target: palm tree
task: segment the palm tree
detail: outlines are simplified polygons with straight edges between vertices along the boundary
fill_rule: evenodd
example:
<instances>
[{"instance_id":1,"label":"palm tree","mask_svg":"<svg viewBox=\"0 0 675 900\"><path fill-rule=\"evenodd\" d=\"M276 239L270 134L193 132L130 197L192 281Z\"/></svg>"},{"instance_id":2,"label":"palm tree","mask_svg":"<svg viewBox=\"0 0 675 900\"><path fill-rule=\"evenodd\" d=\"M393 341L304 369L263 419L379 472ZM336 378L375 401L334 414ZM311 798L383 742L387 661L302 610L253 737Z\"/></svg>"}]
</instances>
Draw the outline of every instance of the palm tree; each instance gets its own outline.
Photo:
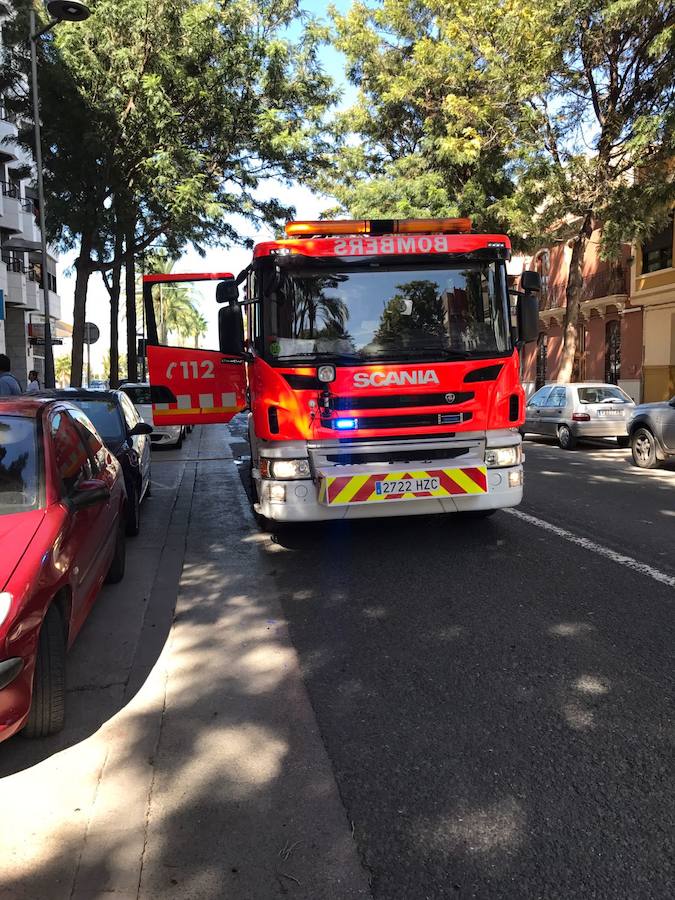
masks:
<instances>
[{"instance_id":1,"label":"palm tree","mask_svg":"<svg viewBox=\"0 0 675 900\"><path fill-rule=\"evenodd\" d=\"M200 336L206 333L208 325L198 308L198 303L193 294L191 286L179 283L175 284L160 284L155 287L153 301L158 328L158 337L161 344L168 344L171 332L183 338L194 338L196 347ZM170 274L177 260L163 253L156 253L146 259L145 271L159 274ZM142 294L138 294L136 299L139 307L142 303Z\"/></svg>"}]
</instances>

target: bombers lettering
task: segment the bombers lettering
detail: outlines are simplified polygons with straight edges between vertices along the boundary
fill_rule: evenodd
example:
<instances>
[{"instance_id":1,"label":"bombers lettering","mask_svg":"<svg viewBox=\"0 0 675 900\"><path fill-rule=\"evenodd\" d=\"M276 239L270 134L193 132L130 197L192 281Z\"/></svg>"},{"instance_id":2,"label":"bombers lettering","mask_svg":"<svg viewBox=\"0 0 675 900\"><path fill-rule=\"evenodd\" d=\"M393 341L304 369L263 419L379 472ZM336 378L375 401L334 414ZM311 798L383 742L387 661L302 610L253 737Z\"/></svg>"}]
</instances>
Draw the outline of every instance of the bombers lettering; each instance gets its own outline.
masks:
<instances>
[{"instance_id":1,"label":"bombers lettering","mask_svg":"<svg viewBox=\"0 0 675 900\"><path fill-rule=\"evenodd\" d=\"M407 384L414 385L439 384L439 378L434 370L416 370L415 371L387 372L375 372L371 373L363 372L355 373L353 379L354 387L383 387L391 385L402 386Z\"/></svg>"},{"instance_id":2,"label":"bombers lettering","mask_svg":"<svg viewBox=\"0 0 675 900\"><path fill-rule=\"evenodd\" d=\"M335 240L334 251L337 256L359 256L385 254L414 254L434 252L438 253L449 252L449 244L447 235L439 234L435 235L404 235L363 238L357 237Z\"/></svg>"}]
</instances>

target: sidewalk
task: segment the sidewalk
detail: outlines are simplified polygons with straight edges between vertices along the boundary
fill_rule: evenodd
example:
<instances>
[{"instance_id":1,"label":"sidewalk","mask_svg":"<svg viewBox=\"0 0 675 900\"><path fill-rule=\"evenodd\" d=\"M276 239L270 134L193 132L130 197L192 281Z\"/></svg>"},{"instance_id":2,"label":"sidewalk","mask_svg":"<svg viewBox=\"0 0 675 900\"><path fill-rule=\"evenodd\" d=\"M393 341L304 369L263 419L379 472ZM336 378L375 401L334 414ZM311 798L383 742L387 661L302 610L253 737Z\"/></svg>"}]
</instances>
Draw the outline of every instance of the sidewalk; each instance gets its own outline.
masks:
<instances>
[{"instance_id":1,"label":"sidewalk","mask_svg":"<svg viewBox=\"0 0 675 900\"><path fill-rule=\"evenodd\" d=\"M347 900L370 897L368 878L361 866L270 577L270 556L260 552L263 539L254 529L227 439L227 428L208 427L194 433L187 456L196 457L198 437L200 462L187 462L166 530L161 556L133 656L123 687L119 710L88 737L27 768L0 779L4 820L0 832L0 897L90 900L97 897L262 900L288 896L305 900ZM172 608L182 564L175 614Z\"/></svg>"}]
</instances>

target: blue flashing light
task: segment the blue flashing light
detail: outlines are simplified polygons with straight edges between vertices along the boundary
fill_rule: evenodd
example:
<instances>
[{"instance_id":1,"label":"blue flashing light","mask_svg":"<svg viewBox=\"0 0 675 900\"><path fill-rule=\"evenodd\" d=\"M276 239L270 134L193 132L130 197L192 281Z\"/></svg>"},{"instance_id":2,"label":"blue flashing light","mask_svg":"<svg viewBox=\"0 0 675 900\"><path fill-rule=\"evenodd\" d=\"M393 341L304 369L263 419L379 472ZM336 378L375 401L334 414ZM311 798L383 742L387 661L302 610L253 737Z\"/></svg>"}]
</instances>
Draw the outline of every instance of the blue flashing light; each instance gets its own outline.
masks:
<instances>
[{"instance_id":1,"label":"blue flashing light","mask_svg":"<svg viewBox=\"0 0 675 900\"><path fill-rule=\"evenodd\" d=\"M347 430L353 430L358 428L358 419L354 418L339 418L334 421L334 426L336 430L344 431Z\"/></svg>"}]
</instances>

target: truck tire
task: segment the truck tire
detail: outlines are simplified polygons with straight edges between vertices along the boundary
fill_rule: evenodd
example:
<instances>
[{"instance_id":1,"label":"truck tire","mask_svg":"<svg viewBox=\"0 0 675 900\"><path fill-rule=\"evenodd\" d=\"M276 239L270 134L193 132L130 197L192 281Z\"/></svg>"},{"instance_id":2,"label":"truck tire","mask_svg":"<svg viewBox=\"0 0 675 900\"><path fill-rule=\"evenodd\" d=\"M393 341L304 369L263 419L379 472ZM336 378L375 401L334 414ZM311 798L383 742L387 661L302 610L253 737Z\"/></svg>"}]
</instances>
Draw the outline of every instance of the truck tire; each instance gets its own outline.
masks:
<instances>
[{"instance_id":1,"label":"truck tire","mask_svg":"<svg viewBox=\"0 0 675 900\"><path fill-rule=\"evenodd\" d=\"M21 734L28 738L38 738L53 734L61 730L65 719L65 663L66 643L63 620L56 606L52 605L48 610L40 630L36 663L33 679L32 699L28 719Z\"/></svg>"}]
</instances>

